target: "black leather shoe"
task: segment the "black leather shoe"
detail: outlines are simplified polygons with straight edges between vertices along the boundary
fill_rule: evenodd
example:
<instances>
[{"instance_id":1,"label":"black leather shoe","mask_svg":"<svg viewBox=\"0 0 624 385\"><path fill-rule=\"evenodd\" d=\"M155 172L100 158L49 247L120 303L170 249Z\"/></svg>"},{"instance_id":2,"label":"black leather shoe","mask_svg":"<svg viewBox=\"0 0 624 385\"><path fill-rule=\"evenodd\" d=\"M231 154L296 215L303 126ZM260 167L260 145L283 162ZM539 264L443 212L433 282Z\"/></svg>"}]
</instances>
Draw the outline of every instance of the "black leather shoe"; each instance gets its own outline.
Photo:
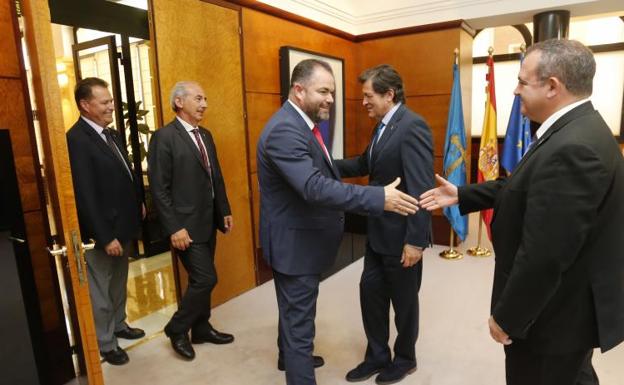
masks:
<instances>
[{"instance_id":1,"label":"black leather shoe","mask_svg":"<svg viewBox=\"0 0 624 385\"><path fill-rule=\"evenodd\" d=\"M400 381L408 375L416 371L417 368L416 365L406 367L402 366L398 366L394 364L392 364L383 369L380 374L376 377L375 382L379 385L387 385L396 383Z\"/></svg>"},{"instance_id":2,"label":"black leather shoe","mask_svg":"<svg viewBox=\"0 0 624 385\"><path fill-rule=\"evenodd\" d=\"M213 328L208 331L200 333L192 333L191 343L196 344L207 343L222 344L228 344L234 342L234 336L230 334L224 333L219 332Z\"/></svg>"},{"instance_id":3,"label":"black leather shoe","mask_svg":"<svg viewBox=\"0 0 624 385\"><path fill-rule=\"evenodd\" d=\"M171 342L171 345L175 352L185 359L189 360L193 360L195 357L195 353L186 333L180 334L170 334L166 332L167 335Z\"/></svg>"},{"instance_id":4,"label":"black leather shoe","mask_svg":"<svg viewBox=\"0 0 624 385\"><path fill-rule=\"evenodd\" d=\"M122 348L118 347L116 349L106 352L100 352L100 354L104 360L110 364L115 365L123 365L129 362L129 358L126 352Z\"/></svg>"},{"instance_id":5,"label":"black leather shoe","mask_svg":"<svg viewBox=\"0 0 624 385\"><path fill-rule=\"evenodd\" d=\"M362 362L356 367L348 372L345 377L348 382L357 382L364 381L376 374L380 372L384 367L366 362Z\"/></svg>"},{"instance_id":6,"label":"black leather shoe","mask_svg":"<svg viewBox=\"0 0 624 385\"><path fill-rule=\"evenodd\" d=\"M130 340L139 339L145 336L145 331L139 328L133 328L129 326L128 325L127 329L119 331L114 333L117 338L129 339Z\"/></svg>"},{"instance_id":7,"label":"black leather shoe","mask_svg":"<svg viewBox=\"0 0 624 385\"><path fill-rule=\"evenodd\" d=\"M324 365L324 361L323 357L319 356L313 356L313 362L314 368L322 367ZM285 365L282 359L278 359L278 365L277 363L278 370L283 371L285 371Z\"/></svg>"}]
</instances>

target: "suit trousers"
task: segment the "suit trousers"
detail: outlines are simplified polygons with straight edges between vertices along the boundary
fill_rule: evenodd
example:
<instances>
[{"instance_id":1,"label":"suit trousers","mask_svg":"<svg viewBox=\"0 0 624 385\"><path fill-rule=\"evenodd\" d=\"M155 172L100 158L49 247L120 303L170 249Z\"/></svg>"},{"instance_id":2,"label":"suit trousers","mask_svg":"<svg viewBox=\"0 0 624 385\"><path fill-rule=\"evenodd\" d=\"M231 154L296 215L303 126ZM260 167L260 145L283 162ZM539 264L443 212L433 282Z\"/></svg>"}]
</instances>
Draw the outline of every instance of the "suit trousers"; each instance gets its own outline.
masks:
<instances>
[{"instance_id":1,"label":"suit trousers","mask_svg":"<svg viewBox=\"0 0 624 385\"><path fill-rule=\"evenodd\" d=\"M394 344L394 364L400 367L411 367L416 365L416 358L415 345L418 335L419 325L419 309L418 292L421 286L422 272L422 260L413 266L406 268L400 263L400 256L391 256L378 254L367 244L366 253L364 259L364 267L360 283L360 300L363 323L368 342L364 361L376 365L386 365L392 361L389 345L389 314L391 302L395 313L394 321L397 331L397 337Z\"/></svg>"},{"instance_id":2,"label":"suit trousers","mask_svg":"<svg viewBox=\"0 0 624 385\"><path fill-rule=\"evenodd\" d=\"M127 259L135 253L134 241L128 241L122 245L123 249L123 256L109 256L103 249L94 249L85 251L85 257L87 264L87 274L96 332L100 352L107 352L116 349L118 345L114 332L125 330L128 326L125 322L126 316L127 282L129 263Z\"/></svg>"},{"instance_id":3,"label":"suit trousers","mask_svg":"<svg viewBox=\"0 0 624 385\"><path fill-rule=\"evenodd\" d=\"M211 311L211 293L217 283L217 274L214 262L214 256L216 245L216 231L208 242L198 243L193 243L184 251L178 250L177 253L188 274L188 286L180 302L177 310L166 327L167 334L180 334L187 333L191 328L193 333L204 333L211 329L209 322Z\"/></svg>"},{"instance_id":4,"label":"suit trousers","mask_svg":"<svg viewBox=\"0 0 624 385\"><path fill-rule=\"evenodd\" d=\"M593 349L570 353L560 354L540 354L533 351L522 340L515 340L512 344L505 347L506 380L508 385L598 385L599 381L591 362Z\"/></svg>"},{"instance_id":5,"label":"suit trousers","mask_svg":"<svg viewBox=\"0 0 624 385\"><path fill-rule=\"evenodd\" d=\"M316 305L319 289L320 275L286 275L273 270L274 281L279 311L278 336L278 342L279 354L285 364L286 380L287 385L316 385L313 361L313 342L315 334L315 325Z\"/></svg>"}]
</instances>

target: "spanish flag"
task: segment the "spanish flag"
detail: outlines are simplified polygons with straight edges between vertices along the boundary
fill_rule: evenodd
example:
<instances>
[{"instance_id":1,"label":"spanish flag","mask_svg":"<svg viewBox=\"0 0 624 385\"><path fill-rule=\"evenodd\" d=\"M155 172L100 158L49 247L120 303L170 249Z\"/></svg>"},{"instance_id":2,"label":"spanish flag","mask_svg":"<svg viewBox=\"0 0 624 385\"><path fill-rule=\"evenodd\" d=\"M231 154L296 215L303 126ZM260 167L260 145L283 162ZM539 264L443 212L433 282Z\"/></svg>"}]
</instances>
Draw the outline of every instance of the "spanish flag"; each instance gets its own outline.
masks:
<instances>
[{"instance_id":1,"label":"spanish flag","mask_svg":"<svg viewBox=\"0 0 624 385\"><path fill-rule=\"evenodd\" d=\"M477 178L479 183L497 179L499 175L499 166L497 140L497 122L495 93L494 70L494 65L492 55L490 55L487 60L488 72L486 76L487 85L486 88L486 96L485 113L481 137L478 164L478 173ZM483 220L487 228L488 236L491 241L491 232L490 225L493 214L492 208L481 212Z\"/></svg>"}]
</instances>

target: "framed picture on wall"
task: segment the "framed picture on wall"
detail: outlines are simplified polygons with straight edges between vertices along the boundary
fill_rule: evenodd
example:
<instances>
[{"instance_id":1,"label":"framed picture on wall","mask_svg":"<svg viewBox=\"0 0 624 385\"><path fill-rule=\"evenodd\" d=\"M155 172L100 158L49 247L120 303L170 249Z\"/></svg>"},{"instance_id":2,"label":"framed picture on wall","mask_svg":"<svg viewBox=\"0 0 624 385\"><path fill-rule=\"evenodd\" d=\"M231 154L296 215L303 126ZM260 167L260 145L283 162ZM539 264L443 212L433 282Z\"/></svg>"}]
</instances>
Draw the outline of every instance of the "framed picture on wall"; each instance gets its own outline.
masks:
<instances>
[{"instance_id":1,"label":"framed picture on wall","mask_svg":"<svg viewBox=\"0 0 624 385\"><path fill-rule=\"evenodd\" d=\"M280 90L282 103L286 101L288 97L290 86L290 80L293 69L300 61L307 59L316 59L325 61L331 66L335 80L335 86L334 103L331 108L329 120L320 122L319 126L324 142L335 160L344 158L344 137L345 115L344 110L345 106L344 83L344 59L288 46L282 46L279 51L280 57Z\"/></svg>"}]
</instances>

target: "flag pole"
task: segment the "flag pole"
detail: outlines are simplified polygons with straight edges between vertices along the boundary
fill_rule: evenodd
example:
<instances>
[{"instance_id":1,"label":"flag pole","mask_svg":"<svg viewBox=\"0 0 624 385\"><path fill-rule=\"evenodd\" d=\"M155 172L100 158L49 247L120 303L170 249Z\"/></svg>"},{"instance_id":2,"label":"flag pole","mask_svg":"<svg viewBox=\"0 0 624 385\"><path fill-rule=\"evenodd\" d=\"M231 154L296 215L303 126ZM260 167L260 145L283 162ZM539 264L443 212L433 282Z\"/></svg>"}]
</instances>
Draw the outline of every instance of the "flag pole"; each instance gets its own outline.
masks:
<instances>
[{"instance_id":1,"label":"flag pole","mask_svg":"<svg viewBox=\"0 0 624 385\"><path fill-rule=\"evenodd\" d=\"M444 250L438 254L440 257L449 260L457 260L463 258L463 254L454 248L454 231L452 225L450 227L450 240L449 245L450 245L449 249ZM459 49L455 47L454 52L454 62L457 66L459 63ZM447 175L444 176L448 177Z\"/></svg>"},{"instance_id":2,"label":"flag pole","mask_svg":"<svg viewBox=\"0 0 624 385\"><path fill-rule=\"evenodd\" d=\"M467 250L467 254L468 254L474 257L486 257L491 256L491 251L485 247L481 247L482 228L483 224L483 219L481 211L479 217L479 226L478 233L477 246Z\"/></svg>"},{"instance_id":3,"label":"flag pole","mask_svg":"<svg viewBox=\"0 0 624 385\"><path fill-rule=\"evenodd\" d=\"M451 225L450 234L450 248L439 253L439 256L445 259L452 260L457 260L463 258L463 254L454 248L454 232L452 227Z\"/></svg>"}]
</instances>

